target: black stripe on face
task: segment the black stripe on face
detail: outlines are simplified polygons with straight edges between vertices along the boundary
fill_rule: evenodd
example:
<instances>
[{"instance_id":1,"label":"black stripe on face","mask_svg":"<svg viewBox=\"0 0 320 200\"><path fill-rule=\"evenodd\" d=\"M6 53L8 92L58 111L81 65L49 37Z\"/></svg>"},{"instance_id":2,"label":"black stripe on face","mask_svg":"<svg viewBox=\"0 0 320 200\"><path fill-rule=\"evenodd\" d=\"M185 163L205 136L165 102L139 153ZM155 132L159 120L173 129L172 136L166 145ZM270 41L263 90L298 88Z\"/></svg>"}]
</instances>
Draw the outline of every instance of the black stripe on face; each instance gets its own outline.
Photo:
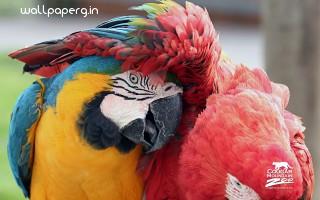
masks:
<instances>
[{"instance_id":1,"label":"black stripe on face","mask_svg":"<svg viewBox=\"0 0 320 200\"><path fill-rule=\"evenodd\" d=\"M133 85L129 85L131 84L129 83L124 79L118 77L114 79L111 80L116 84L120 82L117 81L121 81L123 82L130 88L132 88L138 91L142 91L152 93L150 94L154 94L154 92L149 90L139 88L139 87ZM113 83L112 86L114 85Z\"/></svg>"},{"instance_id":2,"label":"black stripe on face","mask_svg":"<svg viewBox=\"0 0 320 200\"><path fill-rule=\"evenodd\" d=\"M145 98L136 99L139 101L142 101L153 98L151 97L143 97Z\"/></svg>"},{"instance_id":3,"label":"black stripe on face","mask_svg":"<svg viewBox=\"0 0 320 200\"><path fill-rule=\"evenodd\" d=\"M146 75L143 79L144 88L147 88L145 89L150 90L149 83L149 79L151 79L147 76Z\"/></svg>"},{"instance_id":4,"label":"black stripe on face","mask_svg":"<svg viewBox=\"0 0 320 200\"><path fill-rule=\"evenodd\" d=\"M142 88L145 88L144 79L146 78L140 75L140 78L139 83Z\"/></svg>"},{"instance_id":5,"label":"black stripe on face","mask_svg":"<svg viewBox=\"0 0 320 200\"><path fill-rule=\"evenodd\" d=\"M113 83L109 85L114 88L113 90L113 94L123 98L127 100L136 100L141 101L154 98L156 94L157 85L153 84L151 84L151 78L140 73L129 73L128 76L124 77L117 77L112 78Z\"/></svg>"},{"instance_id":6,"label":"black stripe on face","mask_svg":"<svg viewBox=\"0 0 320 200\"><path fill-rule=\"evenodd\" d=\"M126 100L139 100L137 98L129 97L122 95L118 93L111 92L112 94L123 98Z\"/></svg>"},{"instance_id":7,"label":"black stripe on face","mask_svg":"<svg viewBox=\"0 0 320 200\"><path fill-rule=\"evenodd\" d=\"M149 89L149 77L145 77L144 80L145 83L144 83L147 87L148 91Z\"/></svg>"},{"instance_id":8,"label":"black stripe on face","mask_svg":"<svg viewBox=\"0 0 320 200\"><path fill-rule=\"evenodd\" d=\"M112 94L123 98L126 100L130 100L143 101L148 99L152 99L154 97L152 96L142 97L138 98L140 97L132 98L134 97L128 97L124 95L117 93L112 92Z\"/></svg>"},{"instance_id":9,"label":"black stripe on face","mask_svg":"<svg viewBox=\"0 0 320 200\"><path fill-rule=\"evenodd\" d=\"M110 84L112 87L116 88L120 88L126 91L131 94L138 95L150 95L154 96L154 93L153 93L149 91L145 91L149 93L139 93L129 90L127 90L129 89L122 86ZM146 90L141 90L144 91Z\"/></svg>"}]
</instances>

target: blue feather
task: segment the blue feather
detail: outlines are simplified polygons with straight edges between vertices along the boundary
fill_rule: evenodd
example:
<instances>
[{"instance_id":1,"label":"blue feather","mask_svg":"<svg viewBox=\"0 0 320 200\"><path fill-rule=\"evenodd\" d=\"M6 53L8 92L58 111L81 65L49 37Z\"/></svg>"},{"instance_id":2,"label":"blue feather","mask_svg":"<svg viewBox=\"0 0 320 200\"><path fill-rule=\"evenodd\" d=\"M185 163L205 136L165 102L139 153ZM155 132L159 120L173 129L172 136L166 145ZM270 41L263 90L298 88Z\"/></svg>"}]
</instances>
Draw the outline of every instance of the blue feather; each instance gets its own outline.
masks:
<instances>
[{"instance_id":1,"label":"blue feather","mask_svg":"<svg viewBox=\"0 0 320 200\"><path fill-rule=\"evenodd\" d=\"M59 92L62 88L65 83L66 82L73 79L76 74L84 72L87 72L103 74L107 74L111 75L119 73L120 71L121 62L116 60L112 57L108 57L90 56L91 57L86 57L76 61L69 66L63 73L58 74L52 78L47 81L49 86L47 88L45 95L46 102L45 106L55 106L56 102L56 98Z\"/></svg>"},{"instance_id":2,"label":"blue feather","mask_svg":"<svg viewBox=\"0 0 320 200\"><path fill-rule=\"evenodd\" d=\"M11 169L16 181L23 191L24 194L27 198L29 195L29 190L31 178L32 167L30 162L31 146L28 142L29 129L37 122L40 116L39 108L36 104L37 100L42 89L39 83L36 82L26 89L18 99L11 117L9 132L8 151L8 157Z\"/></svg>"},{"instance_id":3,"label":"blue feather","mask_svg":"<svg viewBox=\"0 0 320 200\"><path fill-rule=\"evenodd\" d=\"M124 27L124 28L129 26L128 23L135 19L140 18L144 18L144 17L136 15L131 15L127 16L122 16L113 18L102 23L97 26L96 28L111 28Z\"/></svg>"},{"instance_id":4,"label":"blue feather","mask_svg":"<svg viewBox=\"0 0 320 200\"><path fill-rule=\"evenodd\" d=\"M121 40L126 40L128 37L128 30L131 30L129 29L125 30L117 28L113 29L97 28L93 28L95 29L91 29L84 31L98 36L100 37L111 38Z\"/></svg>"},{"instance_id":5,"label":"blue feather","mask_svg":"<svg viewBox=\"0 0 320 200\"><path fill-rule=\"evenodd\" d=\"M93 56L89 57L86 57L76 61L61 73L51 78L41 79L41 81L45 86L46 90L43 97L42 95L42 88L40 84L36 82L23 92L19 98L12 113L9 131L8 156L11 169L17 183L21 188L25 196L29 198L29 192L31 179L32 165L32 160L30 159L31 153L31 144L28 143L29 130L37 122L41 115L40 108L44 109L48 106L55 106L57 95L67 81L72 80L76 74L85 72L114 75L120 72L120 68L121 62L118 61L111 57L104 57ZM44 104L39 106L36 103L39 97L43 98Z\"/></svg>"}]
</instances>

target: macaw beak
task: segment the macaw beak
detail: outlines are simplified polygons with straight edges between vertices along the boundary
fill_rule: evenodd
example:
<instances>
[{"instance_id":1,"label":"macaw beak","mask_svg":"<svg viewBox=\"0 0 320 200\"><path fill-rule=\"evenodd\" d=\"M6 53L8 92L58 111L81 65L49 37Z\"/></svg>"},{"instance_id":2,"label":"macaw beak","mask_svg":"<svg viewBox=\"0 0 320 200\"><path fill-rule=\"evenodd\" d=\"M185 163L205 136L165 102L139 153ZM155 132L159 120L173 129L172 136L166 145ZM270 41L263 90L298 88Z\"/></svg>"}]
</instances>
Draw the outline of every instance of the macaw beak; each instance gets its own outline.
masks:
<instances>
[{"instance_id":1,"label":"macaw beak","mask_svg":"<svg viewBox=\"0 0 320 200\"><path fill-rule=\"evenodd\" d=\"M121 134L136 144L140 144L143 146L146 153L152 152L157 150L161 148L168 142L171 137L175 135L176 130L179 124L182 113L182 97L180 93L170 96L153 101L149 106L149 110L145 119L136 119L120 130Z\"/></svg>"}]
</instances>

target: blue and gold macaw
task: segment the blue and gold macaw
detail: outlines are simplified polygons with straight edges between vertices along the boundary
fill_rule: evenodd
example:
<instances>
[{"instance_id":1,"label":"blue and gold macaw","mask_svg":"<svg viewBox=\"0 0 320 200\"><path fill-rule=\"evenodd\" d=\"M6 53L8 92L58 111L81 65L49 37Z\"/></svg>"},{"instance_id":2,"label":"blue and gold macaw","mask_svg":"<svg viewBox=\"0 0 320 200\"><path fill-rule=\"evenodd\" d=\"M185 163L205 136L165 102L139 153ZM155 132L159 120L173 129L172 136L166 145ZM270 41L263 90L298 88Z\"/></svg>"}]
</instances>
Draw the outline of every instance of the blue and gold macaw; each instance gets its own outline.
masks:
<instances>
[{"instance_id":1,"label":"blue and gold macaw","mask_svg":"<svg viewBox=\"0 0 320 200\"><path fill-rule=\"evenodd\" d=\"M163 77L157 73L152 73L147 76L132 70L120 72L120 62L111 57L90 56L73 62L67 69L53 77L40 79L33 83L19 98L11 117L8 151L11 168L18 185L22 188L24 195L32 200L57 199L79 200L84 199L120 199L141 200L143 195L143 184L141 178L137 172L137 164L142 151L150 152L161 148L175 132L182 111L181 94L182 90L173 83L163 83Z\"/></svg>"},{"instance_id":2,"label":"blue and gold macaw","mask_svg":"<svg viewBox=\"0 0 320 200\"><path fill-rule=\"evenodd\" d=\"M147 16L124 16L112 19L99 25L95 28L73 33L61 39L44 42L13 52L9 56L25 63L24 71L46 77L37 81L22 94L12 116L8 149L10 163L14 175L25 195L33 200L41 199L141 199L143 187L141 179L136 172L136 166L143 147L147 153L159 149L166 143L177 127L182 110L180 94L181 90L171 83L161 83L162 80L169 80L168 75L173 74L173 80L178 80L183 88L183 112L179 134L184 135L193 127L196 117L205 107L207 97L216 90L214 78L221 51L217 35L207 12L198 6L188 2L183 7L171 0L160 0L154 3L146 3L133 9L146 11ZM157 165L161 159L145 159L153 165ZM153 155L162 155L163 148Z\"/></svg>"}]
</instances>

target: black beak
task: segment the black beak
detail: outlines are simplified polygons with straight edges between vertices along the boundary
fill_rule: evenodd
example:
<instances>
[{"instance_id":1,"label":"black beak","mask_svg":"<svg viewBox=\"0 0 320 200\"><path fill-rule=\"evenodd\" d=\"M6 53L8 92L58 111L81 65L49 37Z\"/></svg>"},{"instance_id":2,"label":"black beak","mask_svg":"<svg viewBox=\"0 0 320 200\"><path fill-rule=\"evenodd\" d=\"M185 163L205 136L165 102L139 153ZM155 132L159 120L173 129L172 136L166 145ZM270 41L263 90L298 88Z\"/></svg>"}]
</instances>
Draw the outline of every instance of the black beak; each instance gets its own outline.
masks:
<instances>
[{"instance_id":1,"label":"black beak","mask_svg":"<svg viewBox=\"0 0 320 200\"><path fill-rule=\"evenodd\" d=\"M136 144L140 144L143 145L144 149L147 153L157 150L161 148L169 141L170 137L174 136L177 128L179 124L182 113L182 99L181 94L176 94L176 95L163 98L156 100L150 104L148 113L145 120L141 119L134 120L129 124L121 129L121 134Z\"/></svg>"}]
</instances>

